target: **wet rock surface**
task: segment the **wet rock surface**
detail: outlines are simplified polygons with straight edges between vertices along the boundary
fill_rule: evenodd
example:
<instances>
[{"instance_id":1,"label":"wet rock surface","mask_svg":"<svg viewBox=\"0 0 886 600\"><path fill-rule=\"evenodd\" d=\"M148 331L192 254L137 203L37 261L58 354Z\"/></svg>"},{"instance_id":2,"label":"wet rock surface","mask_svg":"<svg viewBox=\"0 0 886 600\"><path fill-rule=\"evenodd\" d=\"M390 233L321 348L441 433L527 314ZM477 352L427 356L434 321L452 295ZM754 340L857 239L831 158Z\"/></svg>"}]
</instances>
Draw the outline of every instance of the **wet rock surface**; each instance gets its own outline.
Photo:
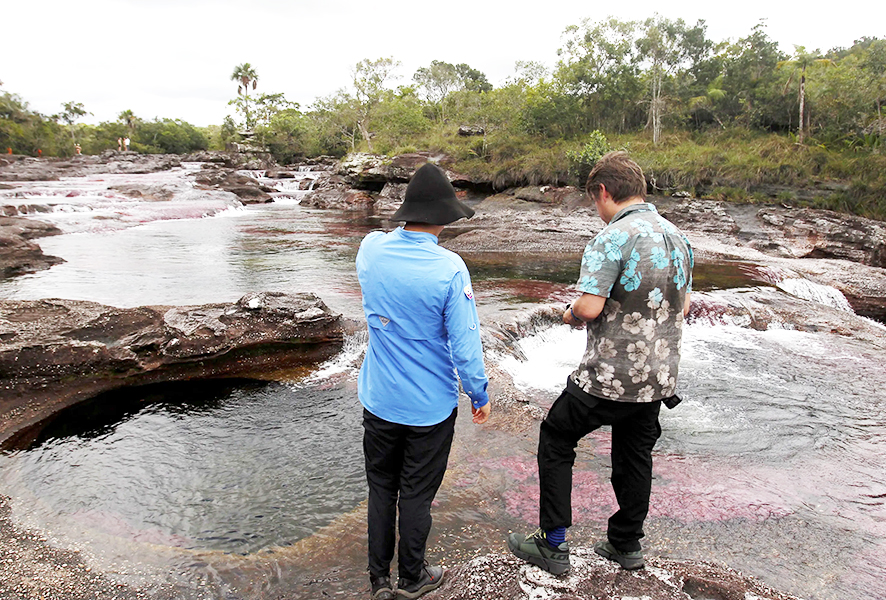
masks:
<instances>
[{"instance_id":1,"label":"wet rock surface","mask_svg":"<svg viewBox=\"0 0 886 600\"><path fill-rule=\"evenodd\" d=\"M44 254L38 244L32 241L35 238L60 234L60 230L52 225L31 219L19 217L0 216L0 279L38 271L66 261L61 258Z\"/></svg>"},{"instance_id":2,"label":"wet rock surface","mask_svg":"<svg viewBox=\"0 0 886 600\"><path fill-rule=\"evenodd\" d=\"M341 349L343 334L339 315L333 314L320 299L311 294L291 295L267 292L246 295L236 303L178 307L154 306L120 309L91 302L51 299L35 301L0 301L0 440L78 401L118 387L189 379L257 375L262 369L275 369L327 359Z\"/></svg>"},{"instance_id":3,"label":"wet rock surface","mask_svg":"<svg viewBox=\"0 0 886 600\"><path fill-rule=\"evenodd\" d=\"M677 600L697 599L714 600L796 600L795 596L787 595L771 589L754 579L721 565L670 560L663 558L648 558L646 568L635 571L626 571L610 561L599 556L590 548L579 547L571 549L571 570L560 576L554 576L541 569L509 555L491 554L476 558L447 572L442 586L426 597L430 600L472 600L480 598L487 600L536 600L608 600L612 599Z\"/></svg>"},{"instance_id":4,"label":"wet rock surface","mask_svg":"<svg viewBox=\"0 0 886 600\"><path fill-rule=\"evenodd\" d=\"M177 155L148 155L130 151L126 152L106 151L99 155L82 155L69 158L35 158L22 156L4 157L0 160L0 181L55 181L62 177L75 177L103 173L141 174L167 170L181 165L181 157Z\"/></svg>"},{"instance_id":5,"label":"wet rock surface","mask_svg":"<svg viewBox=\"0 0 886 600\"><path fill-rule=\"evenodd\" d=\"M265 203L273 201L269 193L275 190L261 185L258 181L233 169L227 168L208 168L199 173L195 177L196 184L203 189L217 189L235 194L242 203L247 204Z\"/></svg>"}]
</instances>

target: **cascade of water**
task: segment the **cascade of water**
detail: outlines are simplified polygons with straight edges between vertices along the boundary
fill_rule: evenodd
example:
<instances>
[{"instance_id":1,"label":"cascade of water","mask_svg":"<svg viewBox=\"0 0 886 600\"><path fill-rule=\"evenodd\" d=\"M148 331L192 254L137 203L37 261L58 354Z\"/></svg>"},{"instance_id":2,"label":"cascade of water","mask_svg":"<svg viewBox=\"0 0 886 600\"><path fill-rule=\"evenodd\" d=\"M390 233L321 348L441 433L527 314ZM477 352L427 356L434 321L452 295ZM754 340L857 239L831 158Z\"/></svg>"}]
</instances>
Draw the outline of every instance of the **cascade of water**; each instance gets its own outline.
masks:
<instances>
[{"instance_id":1,"label":"cascade of water","mask_svg":"<svg viewBox=\"0 0 886 600\"><path fill-rule=\"evenodd\" d=\"M815 282L796 272L789 269L769 266L756 265L751 267L755 277L770 284L795 297L819 303L830 307L849 312L854 312L851 306L842 293L835 288Z\"/></svg>"},{"instance_id":2,"label":"cascade of water","mask_svg":"<svg viewBox=\"0 0 886 600\"><path fill-rule=\"evenodd\" d=\"M830 286L823 285L804 278L788 278L777 283L776 286L787 293L799 298L815 302L841 310L849 312L854 311L842 292Z\"/></svg>"},{"instance_id":3,"label":"cascade of water","mask_svg":"<svg viewBox=\"0 0 886 600\"><path fill-rule=\"evenodd\" d=\"M346 336L340 353L328 361L322 364L301 383L306 384L317 384L338 375L347 374L353 376L358 372L362 358L368 343L368 333L364 330Z\"/></svg>"}]
</instances>

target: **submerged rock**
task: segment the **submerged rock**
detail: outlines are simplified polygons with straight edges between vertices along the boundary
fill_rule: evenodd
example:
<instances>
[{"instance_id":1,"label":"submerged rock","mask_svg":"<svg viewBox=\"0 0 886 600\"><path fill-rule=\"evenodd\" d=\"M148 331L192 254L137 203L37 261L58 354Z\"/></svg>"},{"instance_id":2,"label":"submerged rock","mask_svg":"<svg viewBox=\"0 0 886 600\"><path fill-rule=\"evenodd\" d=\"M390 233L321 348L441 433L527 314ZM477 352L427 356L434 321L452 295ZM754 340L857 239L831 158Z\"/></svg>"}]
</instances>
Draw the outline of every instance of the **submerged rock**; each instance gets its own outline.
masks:
<instances>
[{"instance_id":1,"label":"submerged rock","mask_svg":"<svg viewBox=\"0 0 886 600\"><path fill-rule=\"evenodd\" d=\"M127 386L191 379L259 376L262 372L327 359L342 348L343 334L340 315L334 314L313 294L290 295L266 292L248 294L235 303L177 307L149 306L122 309L84 301L50 299L35 301L0 301L0 440L66 407L105 391Z\"/></svg>"}]
</instances>

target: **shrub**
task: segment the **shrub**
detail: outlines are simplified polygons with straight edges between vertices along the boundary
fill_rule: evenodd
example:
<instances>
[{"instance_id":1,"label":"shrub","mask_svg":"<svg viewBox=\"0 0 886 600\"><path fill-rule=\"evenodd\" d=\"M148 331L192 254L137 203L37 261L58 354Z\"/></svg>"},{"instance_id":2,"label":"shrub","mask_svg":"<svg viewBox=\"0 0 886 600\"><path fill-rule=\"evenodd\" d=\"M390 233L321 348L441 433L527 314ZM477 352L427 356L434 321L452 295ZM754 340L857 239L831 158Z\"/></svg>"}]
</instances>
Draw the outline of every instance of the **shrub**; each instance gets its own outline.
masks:
<instances>
[{"instance_id":1,"label":"shrub","mask_svg":"<svg viewBox=\"0 0 886 600\"><path fill-rule=\"evenodd\" d=\"M570 162L570 173L575 179L576 184L581 186L588 176L593 167L599 159L612 149L605 135L598 130L595 130L586 137L582 146L576 151L567 151L566 155Z\"/></svg>"}]
</instances>

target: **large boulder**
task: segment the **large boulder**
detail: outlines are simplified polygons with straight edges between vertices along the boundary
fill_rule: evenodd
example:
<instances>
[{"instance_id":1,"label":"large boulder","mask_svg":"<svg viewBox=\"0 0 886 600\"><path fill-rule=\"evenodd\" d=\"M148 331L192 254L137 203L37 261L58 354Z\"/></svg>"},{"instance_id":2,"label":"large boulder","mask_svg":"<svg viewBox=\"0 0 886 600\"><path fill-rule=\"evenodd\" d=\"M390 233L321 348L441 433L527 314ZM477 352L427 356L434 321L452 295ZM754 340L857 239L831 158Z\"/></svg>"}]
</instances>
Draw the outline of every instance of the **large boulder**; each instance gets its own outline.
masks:
<instances>
[{"instance_id":1,"label":"large boulder","mask_svg":"<svg viewBox=\"0 0 886 600\"><path fill-rule=\"evenodd\" d=\"M449 171L452 161L445 155L426 152L402 154L394 157L364 153L357 153L349 154L340 161L336 169L336 174L340 176L345 183L356 188L380 191L387 183L408 183L417 169L426 163L431 162L441 167L453 183L470 181L465 176Z\"/></svg>"},{"instance_id":2,"label":"large boulder","mask_svg":"<svg viewBox=\"0 0 886 600\"><path fill-rule=\"evenodd\" d=\"M291 295L267 292L248 294L235 303L184 307L148 306L121 309L91 302L55 299L32 301L0 301L0 441L68 406L102 392L121 387L199 378L248 377L269 369L277 369L326 359L340 350L344 338L340 315L334 314L313 294Z\"/></svg>"},{"instance_id":3,"label":"large boulder","mask_svg":"<svg viewBox=\"0 0 886 600\"><path fill-rule=\"evenodd\" d=\"M269 192L275 190L262 185L254 178L238 172L237 170L225 168L210 168L200 171L195 177L195 182L204 189L216 189L230 192L236 195L243 204L267 203L274 201Z\"/></svg>"}]
</instances>

